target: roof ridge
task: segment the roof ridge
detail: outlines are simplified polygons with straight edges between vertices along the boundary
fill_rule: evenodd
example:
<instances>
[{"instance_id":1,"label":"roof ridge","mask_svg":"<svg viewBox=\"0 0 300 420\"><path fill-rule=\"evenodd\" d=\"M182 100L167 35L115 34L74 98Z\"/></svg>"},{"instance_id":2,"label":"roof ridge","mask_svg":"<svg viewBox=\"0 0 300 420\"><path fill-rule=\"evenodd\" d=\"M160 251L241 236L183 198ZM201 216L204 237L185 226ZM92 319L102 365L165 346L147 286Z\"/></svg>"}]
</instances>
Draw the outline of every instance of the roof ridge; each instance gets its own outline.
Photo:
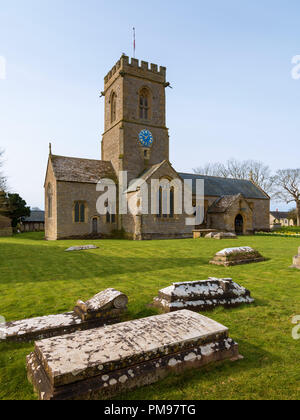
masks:
<instances>
[{"instance_id":1,"label":"roof ridge","mask_svg":"<svg viewBox=\"0 0 300 420\"><path fill-rule=\"evenodd\" d=\"M102 162L111 164L111 161L108 161L100 159L83 158L70 156L58 155L51 155L51 158L55 157L69 159L85 160L89 161Z\"/></svg>"},{"instance_id":2,"label":"roof ridge","mask_svg":"<svg viewBox=\"0 0 300 420\"><path fill-rule=\"evenodd\" d=\"M219 176L208 175L198 174L194 173L194 174L186 172L177 172L186 175L199 176L211 178L223 179L230 180L245 181L253 183L252 182L250 179L240 178L225 177Z\"/></svg>"}]
</instances>

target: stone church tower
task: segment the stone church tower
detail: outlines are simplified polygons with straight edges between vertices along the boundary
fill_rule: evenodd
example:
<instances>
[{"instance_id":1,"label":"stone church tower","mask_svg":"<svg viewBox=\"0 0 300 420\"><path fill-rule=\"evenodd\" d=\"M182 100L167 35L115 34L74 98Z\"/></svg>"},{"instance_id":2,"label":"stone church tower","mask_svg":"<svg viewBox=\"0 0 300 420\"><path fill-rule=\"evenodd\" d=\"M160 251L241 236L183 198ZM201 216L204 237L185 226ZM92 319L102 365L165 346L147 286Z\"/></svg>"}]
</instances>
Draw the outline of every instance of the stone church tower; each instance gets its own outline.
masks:
<instances>
[{"instance_id":1,"label":"stone church tower","mask_svg":"<svg viewBox=\"0 0 300 420\"><path fill-rule=\"evenodd\" d=\"M129 58L123 55L117 63L105 78L105 89L103 93L105 97L105 129L102 142L102 160L111 162L117 174L121 171L127 171L129 181L139 176L146 169L165 160L169 160L169 137L166 125L166 112L165 89L168 85L166 81L166 68L152 64L142 61L140 66L138 60L132 58L129 64Z\"/></svg>"}]
</instances>

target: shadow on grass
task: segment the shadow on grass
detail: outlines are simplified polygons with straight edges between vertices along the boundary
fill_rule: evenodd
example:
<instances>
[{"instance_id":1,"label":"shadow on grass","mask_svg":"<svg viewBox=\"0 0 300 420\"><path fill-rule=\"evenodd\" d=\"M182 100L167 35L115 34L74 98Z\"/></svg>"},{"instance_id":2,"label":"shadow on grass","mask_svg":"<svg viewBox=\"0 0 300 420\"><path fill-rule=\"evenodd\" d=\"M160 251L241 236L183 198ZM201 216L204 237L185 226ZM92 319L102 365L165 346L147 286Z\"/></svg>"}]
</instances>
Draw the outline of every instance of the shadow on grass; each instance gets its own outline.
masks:
<instances>
[{"instance_id":1,"label":"shadow on grass","mask_svg":"<svg viewBox=\"0 0 300 420\"><path fill-rule=\"evenodd\" d=\"M152 258L136 256L116 256L102 255L100 249L95 252L86 251L70 253L65 253L61 247L47 247L36 245L11 244L6 243L5 248L0 246L0 252L2 255L0 262L1 284L28 283L28 278L30 275L30 282L37 282L53 280L55 281L56 277L70 281L93 277L105 277L135 273L146 273L154 271L195 266L202 266L209 263L207 258L195 257L197 258L159 257L159 254ZM22 267L18 264L18 260L22 260ZM24 274L25 271L27 276L22 276L20 268ZM13 264L5 262L14 260ZM27 258L28 264L25 263Z\"/></svg>"},{"instance_id":2,"label":"shadow on grass","mask_svg":"<svg viewBox=\"0 0 300 420\"><path fill-rule=\"evenodd\" d=\"M239 345L240 353L245 359L234 362L228 361L215 362L198 369L188 369L184 372L180 374L172 373L162 381L137 389L132 392L124 393L114 398L114 400L137 400L144 399L145 389L147 389L147 399L153 399L164 398L163 393L168 389L168 394L175 395L181 394L180 399L190 400L192 395L186 393L186 389L192 390L195 385L199 399L202 399L201 390L204 387L208 392L210 388L206 388L208 383L212 383L217 385L226 382L230 378L237 377L241 377L248 371L260 369L281 361L282 359L274 354L264 350L257 346L251 344L245 341L239 340ZM198 399L193 394L191 399Z\"/></svg>"}]
</instances>

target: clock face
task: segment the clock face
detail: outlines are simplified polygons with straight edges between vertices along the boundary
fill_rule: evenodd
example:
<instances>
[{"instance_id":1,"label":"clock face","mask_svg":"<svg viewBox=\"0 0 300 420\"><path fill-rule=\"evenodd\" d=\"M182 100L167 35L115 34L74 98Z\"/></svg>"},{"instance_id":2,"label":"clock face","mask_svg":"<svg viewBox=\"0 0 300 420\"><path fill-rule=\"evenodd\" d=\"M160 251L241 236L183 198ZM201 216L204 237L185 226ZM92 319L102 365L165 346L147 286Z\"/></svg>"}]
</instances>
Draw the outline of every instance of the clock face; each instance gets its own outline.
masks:
<instances>
[{"instance_id":1,"label":"clock face","mask_svg":"<svg viewBox=\"0 0 300 420\"><path fill-rule=\"evenodd\" d=\"M151 147L151 146L153 142L153 138L152 134L149 130L145 129L141 131L139 135L139 140L143 147Z\"/></svg>"}]
</instances>

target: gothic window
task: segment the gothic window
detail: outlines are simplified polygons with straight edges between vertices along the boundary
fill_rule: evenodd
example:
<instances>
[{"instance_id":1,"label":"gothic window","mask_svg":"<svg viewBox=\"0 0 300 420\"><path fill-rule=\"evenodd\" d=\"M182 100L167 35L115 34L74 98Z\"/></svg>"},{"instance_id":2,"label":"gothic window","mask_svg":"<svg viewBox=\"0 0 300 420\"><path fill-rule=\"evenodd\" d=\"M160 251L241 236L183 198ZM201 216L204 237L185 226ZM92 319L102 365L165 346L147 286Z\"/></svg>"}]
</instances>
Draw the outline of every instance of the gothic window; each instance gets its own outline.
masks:
<instances>
[{"instance_id":1,"label":"gothic window","mask_svg":"<svg viewBox=\"0 0 300 420\"><path fill-rule=\"evenodd\" d=\"M156 216L159 218L174 218L175 198L174 189L173 186L170 190L170 192L166 190L164 192L162 187L160 187L159 192L159 214ZM170 202L170 210L169 214L164 214L163 211L164 202L165 204L169 198Z\"/></svg>"},{"instance_id":2,"label":"gothic window","mask_svg":"<svg viewBox=\"0 0 300 420\"><path fill-rule=\"evenodd\" d=\"M116 216L115 214L111 214L110 211L107 211L106 216L106 223L110 224L114 224L116 221Z\"/></svg>"},{"instance_id":3,"label":"gothic window","mask_svg":"<svg viewBox=\"0 0 300 420\"><path fill-rule=\"evenodd\" d=\"M150 107L150 103L149 105L150 100L149 97L149 93L148 89L144 88L143 88L140 93L139 98L139 114L141 119L145 119L145 120L149 119Z\"/></svg>"},{"instance_id":4,"label":"gothic window","mask_svg":"<svg viewBox=\"0 0 300 420\"><path fill-rule=\"evenodd\" d=\"M86 207L85 203L77 201L74 206L74 219L75 223L84 223L86 218Z\"/></svg>"},{"instance_id":5,"label":"gothic window","mask_svg":"<svg viewBox=\"0 0 300 420\"><path fill-rule=\"evenodd\" d=\"M51 184L48 185L47 194L47 200L48 214L48 218L52 218L52 198L53 194L52 193L52 189Z\"/></svg>"},{"instance_id":6,"label":"gothic window","mask_svg":"<svg viewBox=\"0 0 300 420\"><path fill-rule=\"evenodd\" d=\"M110 102L111 110L111 123L113 123L116 119L116 100L117 98L115 93L114 91L111 97L111 104Z\"/></svg>"}]
</instances>

